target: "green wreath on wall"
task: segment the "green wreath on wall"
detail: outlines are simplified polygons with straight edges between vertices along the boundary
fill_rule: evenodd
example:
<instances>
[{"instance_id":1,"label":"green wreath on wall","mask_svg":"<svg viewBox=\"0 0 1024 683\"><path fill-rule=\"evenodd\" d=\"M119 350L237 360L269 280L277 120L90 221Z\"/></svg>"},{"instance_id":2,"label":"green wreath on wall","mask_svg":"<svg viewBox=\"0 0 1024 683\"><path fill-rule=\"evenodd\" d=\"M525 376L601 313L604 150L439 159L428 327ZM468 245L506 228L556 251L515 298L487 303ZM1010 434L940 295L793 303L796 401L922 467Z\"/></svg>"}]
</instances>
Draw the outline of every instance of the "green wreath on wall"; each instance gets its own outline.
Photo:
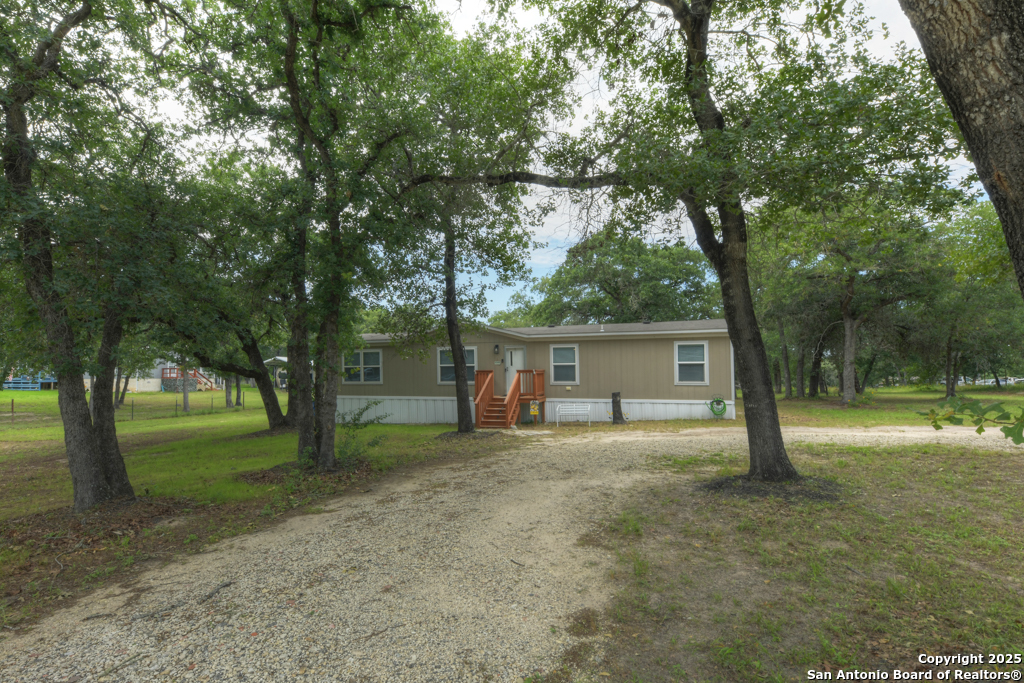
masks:
<instances>
[{"instance_id":1,"label":"green wreath on wall","mask_svg":"<svg viewBox=\"0 0 1024 683\"><path fill-rule=\"evenodd\" d=\"M716 418L722 418L725 414L728 407L726 401L721 397L714 397L710 402L706 404L709 409Z\"/></svg>"}]
</instances>

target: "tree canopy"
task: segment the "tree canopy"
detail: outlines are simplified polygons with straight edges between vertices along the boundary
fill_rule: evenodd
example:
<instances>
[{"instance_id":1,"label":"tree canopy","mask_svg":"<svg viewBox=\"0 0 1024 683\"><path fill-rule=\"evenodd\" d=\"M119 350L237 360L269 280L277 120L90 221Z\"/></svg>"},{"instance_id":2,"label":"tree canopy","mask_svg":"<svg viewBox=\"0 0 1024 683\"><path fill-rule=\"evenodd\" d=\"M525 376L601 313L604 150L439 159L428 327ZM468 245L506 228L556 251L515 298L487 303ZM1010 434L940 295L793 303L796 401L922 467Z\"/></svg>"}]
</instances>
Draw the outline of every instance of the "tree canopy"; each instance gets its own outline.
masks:
<instances>
[{"instance_id":1,"label":"tree canopy","mask_svg":"<svg viewBox=\"0 0 1024 683\"><path fill-rule=\"evenodd\" d=\"M297 458L326 471L335 467L335 402L342 357L368 323L407 341L446 338L457 349L458 324L484 320L486 287L526 281L532 229L546 209L526 202L527 185L544 186L576 203L585 237L567 251L565 262L490 320L505 325L603 323L725 317L744 394L752 477L776 481L796 477L779 430L766 338L780 348L788 375L790 341L815 362L842 357L847 398L870 373L956 320L956 335L947 335L947 377L970 364L991 369L1009 362L967 315L981 298L995 311L1005 292L1007 253L993 239L988 208L968 208L948 165L965 149L923 56L898 44L888 59L871 55L867 19L859 7L799 0L614 2L530 0L545 20L529 31L507 20L514 4L499 1L494 19L459 37L432 5L378 0L187 3L6 2L0 32L0 102L3 106L0 271L2 370L30 365L56 372L77 510L134 493L121 460L112 410L105 397L88 410L80 378L87 371L99 385L93 395L112 396L116 374L152 360L155 347L257 382L272 426L298 430ZM263 362L267 348L286 349L290 380L287 412L280 406ZM578 82L583 73L597 77L608 95L593 112L583 112ZM921 302L941 302L942 316L928 315ZM159 114L168 102L181 109L177 119ZM953 287L935 281L950 269L957 274ZM860 338L872 352L866 365L856 349ZM670 226L655 242L649 237L655 223ZM881 333L884 320L900 333Z\"/></svg>"}]
</instances>

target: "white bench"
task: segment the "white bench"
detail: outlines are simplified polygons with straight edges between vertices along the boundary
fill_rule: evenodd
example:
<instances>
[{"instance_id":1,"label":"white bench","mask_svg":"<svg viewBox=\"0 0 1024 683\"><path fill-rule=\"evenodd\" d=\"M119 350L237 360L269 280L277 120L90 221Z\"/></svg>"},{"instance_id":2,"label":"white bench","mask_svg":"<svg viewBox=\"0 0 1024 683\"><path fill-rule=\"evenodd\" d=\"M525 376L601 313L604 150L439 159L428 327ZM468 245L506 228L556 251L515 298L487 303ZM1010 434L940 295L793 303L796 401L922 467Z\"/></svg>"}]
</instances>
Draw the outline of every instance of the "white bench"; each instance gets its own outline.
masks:
<instances>
[{"instance_id":1,"label":"white bench","mask_svg":"<svg viewBox=\"0 0 1024 683\"><path fill-rule=\"evenodd\" d=\"M584 416L588 421L588 426L590 426L591 421L589 404L558 404L556 408L556 426L559 426L560 419L567 417L574 417L582 419Z\"/></svg>"}]
</instances>

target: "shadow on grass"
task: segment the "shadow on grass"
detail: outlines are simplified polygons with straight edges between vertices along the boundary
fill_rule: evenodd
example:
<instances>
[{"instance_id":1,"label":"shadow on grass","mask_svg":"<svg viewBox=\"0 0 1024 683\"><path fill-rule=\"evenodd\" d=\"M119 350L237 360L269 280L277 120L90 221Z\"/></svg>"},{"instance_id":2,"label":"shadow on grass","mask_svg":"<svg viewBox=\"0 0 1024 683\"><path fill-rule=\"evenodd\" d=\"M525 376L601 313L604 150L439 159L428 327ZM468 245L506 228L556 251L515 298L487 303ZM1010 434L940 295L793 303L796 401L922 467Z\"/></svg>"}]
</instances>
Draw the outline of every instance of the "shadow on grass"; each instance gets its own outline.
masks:
<instances>
[{"instance_id":1,"label":"shadow on grass","mask_svg":"<svg viewBox=\"0 0 1024 683\"><path fill-rule=\"evenodd\" d=\"M696 490L721 495L749 499L779 498L788 502L801 501L837 503L841 500L842 486L834 481L817 477L802 477L796 481L782 482L767 482L752 480L746 475L717 477L697 484Z\"/></svg>"}]
</instances>

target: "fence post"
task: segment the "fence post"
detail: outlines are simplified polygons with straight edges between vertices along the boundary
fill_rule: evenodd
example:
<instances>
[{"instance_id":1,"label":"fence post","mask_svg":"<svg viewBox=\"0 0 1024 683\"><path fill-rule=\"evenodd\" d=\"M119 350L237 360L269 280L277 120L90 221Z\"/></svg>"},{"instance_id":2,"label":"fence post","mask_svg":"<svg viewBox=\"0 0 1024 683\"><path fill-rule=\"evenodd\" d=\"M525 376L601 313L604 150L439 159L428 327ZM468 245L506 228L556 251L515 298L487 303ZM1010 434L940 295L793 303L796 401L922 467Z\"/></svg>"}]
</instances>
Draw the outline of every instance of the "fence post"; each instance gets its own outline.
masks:
<instances>
[{"instance_id":1,"label":"fence post","mask_svg":"<svg viewBox=\"0 0 1024 683\"><path fill-rule=\"evenodd\" d=\"M177 417L178 402L176 399L175 408L175 417Z\"/></svg>"},{"instance_id":2,"label":"fence post","mask_svg":"<svg viewBox=\"0 0 1024 683\"><path fill-rule=\"evenodd\" d=\"M131 406L131 419L133 422L134 418L134 399L132 399Z\"/></svg>"}]
</instances>

